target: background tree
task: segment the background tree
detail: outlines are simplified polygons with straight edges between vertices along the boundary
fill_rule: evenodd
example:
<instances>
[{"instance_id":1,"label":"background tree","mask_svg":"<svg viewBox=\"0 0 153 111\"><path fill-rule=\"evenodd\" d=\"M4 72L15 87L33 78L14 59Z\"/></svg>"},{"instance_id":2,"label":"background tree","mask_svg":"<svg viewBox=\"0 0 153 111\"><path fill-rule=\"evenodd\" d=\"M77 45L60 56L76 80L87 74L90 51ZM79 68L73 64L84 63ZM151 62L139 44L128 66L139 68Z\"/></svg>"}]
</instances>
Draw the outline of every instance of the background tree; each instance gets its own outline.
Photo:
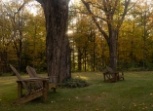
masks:
<instances>
[{"instance_id":1,"label":"background tree","mask_svg":"<svg viewBox=\"0 0 153 111\"><path fill-rule=\"evenodd\" d=\"M85 9L84 7L79 4L77 6L76 3L78 1L75 1L73 5L72 3L70 10L70 14L71 18L69 24L69 32L71 44L72 52L72 71L95 71L101 69L101 55L102 51L101 46L102 41L97 30L89 16L85 13L83 13Z\"/></svg>"},{"instance_id":2,"label":"background tree","mask_svg":"<svg viewBox=\"0 0 153 111\"><path fill-rule=\"evenodd\" d=\"M24 5L30 1L26 0L22 2L20 2L12 1L6 5L4 3L5 8L7 11L7 16L9 17L9 21L11 24L11 34L10 36L13 42L14 46L13 46L15 50L18 60L18 66L20 67L18 67L20 71L22 68L22 63L23 47L23 40L24 38L23 33L24 23L25 25L24 13L22 9L23 7L24 9Z\"/></svg>"},{"instance_id":3,"label":"background tree","mask_svg":"<svg viewBox=\"0 0 153 111\"><path fill-rule=\"evenodd\" d=\"M109 64L112 69L116 70L117 66L117 50L118 46L117 46L119 31L124 20L126 14L127 14L129 3L130 5L130 0L121 1L119 0L112 0L108 1L104 0L100 1L89 1L81 0L82 2L85 6L88 12L91 16L93 20L93 21L97 27L100 32L107 42L109 48L109 52L110 60ZM101 15L95 15L94 10L95 8L101 12ZM107 31L106 31L102 28L104 27L103 24L106 24L107 26ZM99 21L103 21L101 25L99 22Z\"/></svg>"},{"instance_id":4,"label":"background tree","mask_svg":"<svg viewBox=\"0 0 153 111\"><path fill-rule=\"evenodd\" d=\"M151 63L152 59L151 54L152 48L151 50L152 44L152 37L151 33L152 28L151 23L152 9L150 8L148 8L152 5L146 1L141 1L144 3L142 4L135 4L128 14L128 16L125 20L122 27L121 27L119 36L120 38L118 44L119 42L119 64L125 67L125 68L136 69L147 70L151 68L152 67ZM126 49L124 48L125 46L126 48Z\"/></svg>"},{"instance_id":5,"label":"background tree","mask_svg":"<svg viewBox=\"0 0 153 111\"><path fill-rule=\"evenodd\" d=\"M24 64L30 65L34 67L40 71L46 71L46 66L47 68L46 61L46 50L45 52L46 46L46 40L45 36L46 36L45 24L45 20L43 12L41 9L41 7L39 3L35 4L28 4L31 5L35 5L38 10L36 16L35 14L33 15L29 14L27 18L27 22L25 27L24 29L26 32L26 36L27 36L23 46L24 59L23 59L25 63Z\"/></svg>"},{"instance_id":6,"label":"background tree","mask_svg":"<svg viewBox=\"0 0 153 111\"><path fill-rule=\"evenodd\" d=\"M31 2L30 0L26 0L21 2L17 1L11 1L7 2L1 1L0 8L0 17L1 15L0 22L0 62L0 72L4 73L9 71L9 69L10 69L8 64L12 64L16 66L14 67L19 67L21 71L25 71L25 67L28 65L32 65L40 70L44 70L44 72L46 68L45 43L45 30L44 19L42 11L40 10L38 15L34 15L31 11L28 10L29 6L35 8L34 5L36 6L37 5L37 9L41 5L38 3ZM35 52L34 54L33 56L33 52Z\"/></svg>"},{"instance_id":7,"label":"background tree","mask_svg":"<svg viewBox=\"0 0 153 111\"><path fill-rule=\"evenodd\" d=\"M8 2L4 0L0 2L0 70L1 74L9 71L8 64L12 64L16 66L20 67L21 71L25 71L25 66L29 65L33 66L40 71L46 71L47 67L46 60L46 50L45 52L46 44L45 46L46 40L45 19L44 14L42 8L40 4L34 0L21 0L20 2L17 0L11 0ZM153 64L153 30L152 26L153 22L153 12L151 3L143 0L141 4L130 4L132 5L128 14L125 18L119 31L117 42L117 49L118 67L125 68L131 70L136 70L140 69L145 70L152 70ZM68 39L64 37L63 40L65 39L70 41L72 57L71 65L72 71L90 71L99 70L105 67L110 62L109 55L109 49L107 43L102 34L90 18L89 13L83 5L78 3L74 2L74 5L70 7L69 16L69 22ZM97 22L101 27L106 34L109 35L107 21L104 11L99 11L99 6L98 8L97 2L92 0L87 2L92 10L95 18ZM119 19L117 19L125 7L122 4L117 7L114 16L113 15L114 20L113 27L117 25ZM55 46L59 38L59 34L58 36L53 36L58 38L52 38L55 44L51 46ZM54 77L59 79L60 77L55 75L51 75L52 79ZM63 65L71 59L65 58L64 61L65 61ZM56 48L56 53L61 51L57 46ZM99 4L103 8L103 4ZM56 21L60 19L58 19L52 19ZM54 30L54 34L58 33ZM66 58L66 53L60 60L65 56ZM64 47L63 44L59 46ZM63 54L63 52L57 54ZM55 59L53 55L52 59ZM20 65L19 60L21 60ZM66 76L66 78L71 76ZM37 9L37 13L35 12ZM62 25L58 25L59 27ZM57 58L56 61L57 64Z\"/></svg>"},{"instance_id":8,"label":"background tree","mask_svg":"<svg viewBox=\"0 0 153 111\"><path fill-rule=\"evenodd\" d=\"M11 31L11 25L7 15L7 11L4 7L4 5L2 1L0 1L0 13L1 11L0 18L0 75L5 72L7 72L8 68L7 69L8 59L8 53L9 47L11 40L10 36L11 32L10 29Z\"/></svg>"}]
</instances>

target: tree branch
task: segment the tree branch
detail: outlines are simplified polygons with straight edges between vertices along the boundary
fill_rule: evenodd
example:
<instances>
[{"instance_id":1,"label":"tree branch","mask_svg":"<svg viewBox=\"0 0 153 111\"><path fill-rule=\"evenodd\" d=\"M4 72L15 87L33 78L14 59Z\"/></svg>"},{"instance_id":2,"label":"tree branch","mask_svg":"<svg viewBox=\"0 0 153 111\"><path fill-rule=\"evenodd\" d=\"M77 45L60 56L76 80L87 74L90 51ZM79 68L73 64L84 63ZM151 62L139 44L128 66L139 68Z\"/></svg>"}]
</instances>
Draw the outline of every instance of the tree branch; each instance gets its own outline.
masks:
<instances>
[{"instance_id":1,"label":"tree branch","mask_svg":"<svg viewBox=\"0 0 153 111\"><path fill-rule=\"evenodd\" d=\"M73 12L83 14L85 15L88 15L89 13L85 11L83 11L80 9L79 8L75 8L75 11L71 10L70 12L71 12L75 13ZM93 15L94 17L102 20L106 22L108 21L106 19L102 17L97 15Z\"/></svg>"},{"instance_id":2,"label":"tree branch","mask_svg":"<svg viewBox=\"0 0 153 111\"><path fill-rule=\"evenodd\" d=\"M128 6L129 6L131 0L125 0L124 6L125 4L124 9L121 19L120 18L119 22L117 26L117 30L119 30L119 28L120 28L122 24L126 14L127 14L128 10Z\"/></svg>"},{"instance_id":3,"label":"tree branch","mask_svg":"<svg viewBox=\"0 0 153 111\"><path fill-rule=\"evenodd\" d=\"M116 0L113 7L112 12L112 14L114 14L118 3L119 1L120 0Z\"/></svg>"},{"instance_id":4,"label":"tree branch","mask_svg":"<svg viewBox=\"0 0 153 111\"><path fill-rule=\"evenodd\" d=\"M18 9L19 10L15 13L19 13L20 11L29 1L25 1Z\"/></svg>"},{"instance_id":5,"label":"tree branch","mask_svg":"<svg viewBox=\"0 0 153 111\"><path fill-rule=\"evenodd\" d=\"M108 42L108 38L109 39L107 34L106 33L100 26L95 17L90 8L89 4L83 0L81 0L82 2L85 6L88 12L91 16L93 21L102 35L103 35L107 42Z\"/></svg>"},{"instance_id":6,"label":"tree branch","mask_svg":"<svg viewBox=\"0 0 153 111\"><path fill-rule=\"evenodd\" d=\"M35 0L41 4L43 4L43 0Z\"/></svg>"}]
</instances>

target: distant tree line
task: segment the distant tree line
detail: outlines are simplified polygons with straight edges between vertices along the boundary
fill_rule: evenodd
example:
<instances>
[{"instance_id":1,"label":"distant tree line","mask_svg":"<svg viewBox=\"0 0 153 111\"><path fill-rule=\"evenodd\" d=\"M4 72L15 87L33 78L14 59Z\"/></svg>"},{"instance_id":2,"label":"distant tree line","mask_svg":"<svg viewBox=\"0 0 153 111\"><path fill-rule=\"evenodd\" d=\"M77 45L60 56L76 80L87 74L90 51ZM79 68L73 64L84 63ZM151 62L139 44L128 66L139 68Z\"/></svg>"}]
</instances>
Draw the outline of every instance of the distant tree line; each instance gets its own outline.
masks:
<instances>
[{"instance_id":1,"label":"distant tree line","mask_svg":"<svg viewBox=\"0 0 153 111\"><path fill-rule=\"evenodd\" d=\"M10 71L9 64L13 64L21 71L25 71L25 66L30 65L34 67L40 71L46 71L47 67L46 56L46 34L44 13L43 12L40 5L35 3L34 6L29 1L25 2L4 2L0 1L0 74ZM117 50L118 68L129 70L153 70L153 12L151 3L138 4L130 2L129 9L120 28L120 32L118 34L118 39L117 43L118 47ZM69 28L68 32L69 40L71 47L71 71L97 71L102 70L105 66L109 64L110 60L109 55L109 48L107 43L103 36L97 28L92 19L85 6L81 3L70 6L69 15ZM102 18L104 13L101 13L98 9L94 9L93 13L95 14L96 19L103 29L107 35L108 34L107 25ZM27 8L33 6L38 9L37 14L31 13ZM94 2L90 2L90 5L98 6ZM114 16L117 19L119 13L116 12ZM123 7L119 7L121 8L117 11L122 11ZM113 23L115 24L115 20Z\"/></svg>"}]
</instances>

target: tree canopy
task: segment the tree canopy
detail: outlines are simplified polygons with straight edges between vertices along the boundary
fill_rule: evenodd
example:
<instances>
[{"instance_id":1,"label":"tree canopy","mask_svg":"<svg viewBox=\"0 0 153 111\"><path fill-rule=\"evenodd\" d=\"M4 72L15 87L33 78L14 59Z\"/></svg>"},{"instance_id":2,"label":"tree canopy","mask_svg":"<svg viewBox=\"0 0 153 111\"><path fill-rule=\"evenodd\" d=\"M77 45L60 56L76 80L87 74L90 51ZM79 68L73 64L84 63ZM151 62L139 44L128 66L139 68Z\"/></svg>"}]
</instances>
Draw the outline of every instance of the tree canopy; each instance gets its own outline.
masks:
<instances>
[{"instance_id":1,"label":"tree canopy","mask_svg":"<svg viewBox=\"0 0 153 111\"><path fill-rule=\"evenodd\" d=\"M109 3L104 0L81 0L83 1L76 4L71 3L69 7L69 21L62 27L66 27L66 24L68 24L68 31L71 32L67 34L68 38L71 48L71 71L90 71L101 70L112 61L109 57L110 56L109 51L110 53L108 37L111 35L110 30L114 29L119 32L115 38L117 40L116 45L117 45L116 56L118 63L117 68L136 69L152 69L153 63L153 25L153 17L152 2L142 1L141 4L136 1L127 1L125 2L129 4L127 9L126 16L123 17L126 6L124 1L113 0L113 2ZM2 0L0 3L0 72L5 72L9 71L8 64L12 63L18 67L22 71L26 70L24 66L31 65L37 68L41 71L45 71L47 69L46 48L46 34L47 36L45 25L46 18L44 16L44 12L42 8L45 1L37 0L41 5L37 3L33 4L34 0L26 0L5 2ZM36 15L34 14L27 9L33 6L38 10ZM112 21L107 11L114 13ZM110 6L118 6L111 9L105 6ZM113 11L114 8L117 11ZM58 19L56 19L58 24ZM124 21L121 20L124 18ZM69 1L65 2L65 4ZM117 3L120 5L116 5Z\"/></svg>"}]
</instances>

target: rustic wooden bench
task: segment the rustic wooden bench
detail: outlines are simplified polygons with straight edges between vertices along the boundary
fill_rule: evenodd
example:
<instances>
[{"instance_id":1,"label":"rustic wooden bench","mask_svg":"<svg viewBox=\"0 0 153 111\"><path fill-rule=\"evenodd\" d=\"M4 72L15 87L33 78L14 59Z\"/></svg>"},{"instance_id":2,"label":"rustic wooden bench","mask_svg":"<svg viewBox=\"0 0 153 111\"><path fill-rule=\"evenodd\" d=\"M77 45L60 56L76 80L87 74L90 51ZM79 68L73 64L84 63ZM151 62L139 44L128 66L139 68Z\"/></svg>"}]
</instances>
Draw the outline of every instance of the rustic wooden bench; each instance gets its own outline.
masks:
<instances>
[{"instance_id":1,"label":"rustic wooden bench","mask_svg":"<svg viewBox=\"0 0 153 111\"><path fill-rule=\"evenodd\" d=\"M104 72L103 71L104 82L114 82L122 80L124 80L124 75L123 71L119 72L120 71L113 71L112 68L111 68L107 66Z\"/></svg>"},{"instance_id":2,"label":"rustic wooden bench","mask_svg":"<svg viewBox=\"0 0 153 111\"><path fill-rule=\"evenodd\" d=\"M29 78L23 79L20 75L18 71L11 65L10 66L11 68L16 75L17 79L18 78L17 82L18 88L18 99L14 102L17 104L22 104L28 102L37 98L42 97L43 101L46 101L48 97L48 91L49 87L48 83L49 85L48 79L42 78ZM37 83L42 83L42 85L41 85Z\"/></svg>"}]
</instances>

